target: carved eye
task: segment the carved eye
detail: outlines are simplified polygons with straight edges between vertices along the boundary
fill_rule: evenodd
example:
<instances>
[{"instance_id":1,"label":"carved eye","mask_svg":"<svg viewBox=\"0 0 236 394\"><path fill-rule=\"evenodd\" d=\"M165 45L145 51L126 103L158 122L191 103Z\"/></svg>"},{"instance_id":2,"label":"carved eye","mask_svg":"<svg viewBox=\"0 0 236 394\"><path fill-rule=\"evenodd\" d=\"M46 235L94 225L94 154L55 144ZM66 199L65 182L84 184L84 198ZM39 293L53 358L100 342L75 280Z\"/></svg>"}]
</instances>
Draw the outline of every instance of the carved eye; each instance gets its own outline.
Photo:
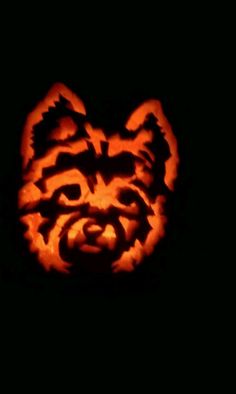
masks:
<instances>
[{"instance_id":1,"label":"carved eye","mask_svg":"<svg viewBox=\"0 0 236 394\"><path fill-rule=\"evenodd\" d=\"M69 185L63 186L60 190L60 192L64 194L66 196L68 200L78 200L81 195L81 189L79 185L77 184L71 184L73 185Z\"/></svg>"},{"instance_id":2,"label":"carved eye","mask_svg":"<svg viewBox=\"0 0 236 394\"><path fill-rule=\"evenodd\" d=\"M122 204L127 205L127 206L133 204L131 203L137 202L138 198L137 194L134 191L130 190L124 190L120 192L119 200Z\"/></svg>"}]
</instances>

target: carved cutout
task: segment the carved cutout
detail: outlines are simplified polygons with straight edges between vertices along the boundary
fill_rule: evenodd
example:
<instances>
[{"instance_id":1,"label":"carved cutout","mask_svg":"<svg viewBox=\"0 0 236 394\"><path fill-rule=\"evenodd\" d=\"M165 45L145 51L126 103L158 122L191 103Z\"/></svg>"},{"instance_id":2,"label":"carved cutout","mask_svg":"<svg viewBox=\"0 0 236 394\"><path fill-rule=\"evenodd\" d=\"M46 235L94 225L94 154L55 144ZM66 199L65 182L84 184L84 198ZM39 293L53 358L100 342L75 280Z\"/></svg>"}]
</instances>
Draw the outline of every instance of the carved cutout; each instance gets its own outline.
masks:
<instances>
[{"instance_id":1,"label":"carved cutout","mask_svg":"<svg viewBox=\"0 0 236 394\"><path fill-rule=\"evenodd\" d=\"M25 237L28 241L30 251L36 254L39 262L47 270L53 269L65 273L72 273L75 269L101 272L110 271L114 272L131 271L148 255L152 253L155 246L164 234L166 219L164 208L167 192L173 190L179 161L176 140L170 125L163 112L161 104L158 100L148 100L134 111L121 132L106 134L103 130L95 128L90 124L82 101L63 84L55 84L47 95L27 118L23 133L21 150L23 167L22 177L23 185L19 192L20 219L26 226Z\"/></svg>"}]
</instances>

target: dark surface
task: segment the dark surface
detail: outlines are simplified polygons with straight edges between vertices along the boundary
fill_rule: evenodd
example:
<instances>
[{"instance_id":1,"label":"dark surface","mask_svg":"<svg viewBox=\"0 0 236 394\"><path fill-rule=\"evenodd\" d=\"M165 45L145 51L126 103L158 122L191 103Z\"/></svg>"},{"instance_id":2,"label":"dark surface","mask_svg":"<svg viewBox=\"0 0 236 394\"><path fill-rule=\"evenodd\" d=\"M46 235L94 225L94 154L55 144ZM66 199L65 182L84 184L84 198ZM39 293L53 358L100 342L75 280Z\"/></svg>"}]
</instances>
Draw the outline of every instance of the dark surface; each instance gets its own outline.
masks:
<instances>
[{"instance_id":1,"label":"dark surface","mask_svg":"<svg viewBox=\"0 0 236 394\"><path fill-rule=\"evenodd\" d=\"M52 53L44 51L28 51L29 44L23 45L20 60L16 65L17 58L9 62L9 68L3 77L5 84L3 119L3 127L1 133L1 157L3 161L1 173L1 286L3 305L29 305L33 303L50 309L49 305L62 304L70 307L79 304L85 307L94 303L116 302L143 310L152 305L158 305L165 309L179 308L187 314L202 297L199 285L199 258L202 246L199 240L199 228L195 222L201 213L198 203L199 191L195 182L195 177L197 172L195 139L199 130L198 110L198 68L196 63L184 53L169 46L158 57L155 52L155 39L144 52L139 48L139 55L131 54L131 47L118 49L115 44L110 48L100 46L95 53L88 45L67 54L69 50L64 43L57 43ZM99 275L68 279L56 274L46 274L33 257L29 255L20 235L20 230L17 218L16 198L20 177L20 166L19 147L22 127L26 116L34 107L40 98L44 96L53 83L58 81L64 83L81 97L84 102L92 124L108 128L120 128L134 108L148 98L156 98L162 101L165 113L171 124L178 140L180 159L179 177L176 183L176 189L169 203L170 216L166 236L158 245L155 252L134 273L115 277Z\"/></svg>"}]
</instances>

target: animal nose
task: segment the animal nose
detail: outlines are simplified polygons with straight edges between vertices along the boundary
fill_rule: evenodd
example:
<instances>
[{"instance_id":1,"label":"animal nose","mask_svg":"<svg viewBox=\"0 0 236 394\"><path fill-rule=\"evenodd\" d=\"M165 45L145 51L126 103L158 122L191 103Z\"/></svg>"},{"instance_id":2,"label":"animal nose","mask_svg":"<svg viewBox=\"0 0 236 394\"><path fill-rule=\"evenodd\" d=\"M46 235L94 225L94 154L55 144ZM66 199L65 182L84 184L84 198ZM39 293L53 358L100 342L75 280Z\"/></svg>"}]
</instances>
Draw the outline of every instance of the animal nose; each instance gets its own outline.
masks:
<instances>
[{"instance_id":1,"label":"animal nose","mask_svg":"<svg viewBox=\"0 0 236 394\"><path fill-rule=\"evenodd\" d=\"M104 230L102 225L94 223L87 223L84 227L84 232L87 237L96 237L100 235Z\"/></svg>"}]
</instances>

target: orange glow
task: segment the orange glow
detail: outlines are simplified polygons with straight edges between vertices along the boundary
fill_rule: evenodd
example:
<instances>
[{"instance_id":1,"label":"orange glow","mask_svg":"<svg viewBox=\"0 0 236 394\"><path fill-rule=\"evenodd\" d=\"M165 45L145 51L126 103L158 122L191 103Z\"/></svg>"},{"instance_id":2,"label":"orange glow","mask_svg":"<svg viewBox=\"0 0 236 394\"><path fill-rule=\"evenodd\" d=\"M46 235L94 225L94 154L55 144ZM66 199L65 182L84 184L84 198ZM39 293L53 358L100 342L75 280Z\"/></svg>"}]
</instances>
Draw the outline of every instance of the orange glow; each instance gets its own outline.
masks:
<instances>
[{"instance_id":1,"label":"orange glow","mask_svg":"<svg viewBox=\"0 0 236 394\"><path fill-rule=\"evenodd\" d=\"M126 124L127 129L133 132L142 124L147 114L151 113L155 115L157 119L157 123L160 127L164 133L164 137L168 144L170 149L171 155L165 164L166 169L165 180L166 185L172 190L174 190L174 181L177 176L177 170L179 162L178 151L177 146L177 142L172 130L171 126L168 120L164 114L162 106L160 101L156 100L149 100L144 103L135 111L131 115Z\"/></svg>"},{"instance_id":2,"label":"orange glow","mask_svg":"<svg viewBox=\"0 0 236 394\"><path fill-rule=\"evenodd\" d=\"M70 103L70 106L77 112L84 114L86 114L86 111L83 102L73 93L64 85L60 83L56 83L50 90L47 95L42 101L38 103L36 107L27 117L23 132L21 149L21 153L23 160L23 168L25 168L30 160L34 156L34 151L31 145L32 143L32 130L33 126L40 122L42 118L43 113L47 112L49 108L55 106L55 102L59 100L60 95L67 99Z\"/></svg>"},{"instance_id":3,"label":"orange glow","mask_svg":"<svg viewBox=\"0 0 236 394\"><path fill-rule=\"evenodd\" d=\"M155 130L150 126L146 126L149 115L152 114L169 150L169 155L164 164L163 182L168 189L174 190L174 184L177 174L179 160L176 140L170 124L164 114L161 103L156 100L146 101L131 114L125 126L127 136L123 138L118 132L106 135L102 129L94 128L86 118L86 111L83 102L63 84L57 83L50 90L48 94L27 117L23 132L21 150L23 168L22 173L23 184L19 192L19 208L21 212L21 221L28 227L23 236L28 240L30 253L35 253L40 264L48 271L52 269L69 274L73 265L80 265L80 259L94 261L105 252L104 259L111 259L110 268L112 272L133 271L137 265L141 263L145 257L153 253L155 246L165 233L165 226L167 219L165 213L166 194L150 193L151 188L155 189L157 176L155 166L159 147L155 145ZM61 96L67 100L65 106L76 114L84 115L83 127L87 135L79 136L79 128L75 118L63 115L56 120L57 126L48 131L47 140L55 145L43 145L44 151L36 155L34 143L34 126L44 122L44 116L59 100ZM59 160L63 153L69 161L69 167L63 167ZM79 160L89 153L90 154L82 166ZM125 158L131 161L121 170ZM98 163L93 170L89 169L92 164L92 160ZM114 160L120 160L118 167ZM107 164L101 166L102 160Z\"/></svg>"},{"instance_id":4,"label":"orange glow","mask_svg":"<svg viewBox=\"0 0 236 394\"><path fill-rule=\"evenodd\" d=\"M69 117L65 117L61 119L60 118L58 128L55 128L51 134L49 135L48 139L51 140L61 141L65 140L69 137L74 135L76 131L77 127L76 123Z\"/></svg>"}]
</instances>

